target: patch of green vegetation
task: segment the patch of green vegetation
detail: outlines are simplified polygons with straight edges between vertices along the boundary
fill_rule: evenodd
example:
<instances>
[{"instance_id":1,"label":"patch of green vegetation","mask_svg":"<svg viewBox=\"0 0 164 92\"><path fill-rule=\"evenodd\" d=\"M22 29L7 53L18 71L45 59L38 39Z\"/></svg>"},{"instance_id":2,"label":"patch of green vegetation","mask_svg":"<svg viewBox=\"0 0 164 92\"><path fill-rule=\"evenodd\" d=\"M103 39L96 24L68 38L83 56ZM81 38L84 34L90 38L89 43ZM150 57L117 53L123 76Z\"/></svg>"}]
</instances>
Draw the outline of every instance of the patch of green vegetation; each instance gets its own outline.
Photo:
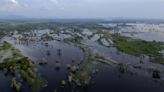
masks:
<instances>
[{"instance_id":1,"label":"patch of green vegetation","mask_svg":"<svg viewBox=\"0 0 164 92\"><path fill-rule=\"evenodd\" d=\"M2 31L0 31L0 40L7 35L6 34L6 33Z\"/></svg>"},{"instance_id":2,"label":"patch of green vegetation","mask_svg":"<svg viewBox=\"0 0 164 92\"><path fill-rule=\"evenodd\" d=\"M150 42L141 40L136 40L126 37L118 35L114 35L113 34L112 39L116 45L117 49L128 54L136 56L139 56L144 54L150 57L153 57L151 61L157 63L162 63L162 64L164 63L164 59L159 52L164 49L164 45L163 47L162 43L153 41L148 41Z\"/></svg>"},{"instance_id":3,"label":"patch of green vegetation","mask_svg":"<svg viewBox=\"0 0 164 92\"><path fill-rule=\"evenodd\" d=\"M15 51L13 51L12 55L13 55L11 59L12 60L16 60L18 58L22 58L23 56L19 53Z\"/></svg>"},{"instance_id":4,"label":"patch of green vegetation","mask_svg":"<svg viewBox=\"0 0 164 92\"><path fill-rule=\"evenodd\" d=\"M159 54L160 55L152 56L150 57L150 61L153 62L157 63L164 64L164 57L163 56Z\"/></svg>"},{"instance_id":5,"label":"patch of green vegetation","mask_svg":"<svg viewBox=\"0 0 164 92\"><path fill-rule=\"evenodd\" d=\"M108 64L104 57L100 56L98 53L95 55L96 62L97 61L103 64Z\"/></svg>"},{"instance_id":6,"label":"patch of green vegetation","mask_svg":"<svg viewBox=\"0 0 164 92\"><path fill-rule=\"evenodd\" d=\"M43 34L41 38L42 40L46 40L51 41L49 40L53 40L55 39L51 36L47 34Z\"/></svg>"},{"instance_id":7,"label":"patch of green vegetation","mask_svg":"<svg viewBox=\"0 0 164 92\"><path fill-rule=\"evenodd\" d=\"M71 73L77 73L79 69L79 65L73 64L69 65L68 63L67 69L70 70Z\"/></svg>"},{"instance_id":8,"label":"patch of green vegetation","mask_svg":"<svg viewBox=\"0 0 164 92\"><path fill-rule=\"evenodd\" d=\"M2 46L0 46L0 50L6 50L11 48L11 44L10 44L7 42L5 40Z\"/></svg>"},{"instance_id":9,"label":"patch of green vegetation","mask_svg":"<svg viewBox=\"0 0 164 92\"><path fill-rule=\"evenodd\" d=\"M63 80L61 82L61 86L63 89L66 85L66 82L67 81Z\"/></svg>"},{"instance_id":10,"label":"patch of green vegetation","mask_svg":"<svg viewBox=\"0 0 164 92\"><path fill-rule=\"evenodd\" d=\"M164 58L160 52L160 51L164 50L164 43L153 41L145 41L137 39L133 39L128 37L122 36L120 34L114 33L116 34L111 34L107 32L100 32L104 35L103 37L107 39L110 38L108 39L112 39L112 41L116 44L114 44L117 48L120 51L128 54L131 55L137 56L146 55L150 57L150 61L155 63L159 63L164 64Z\"/></svg>"},{"instance_id":11,"label":"patch of green vegetation","mask_svg":"<svg viewBox=\"0 0 164 92\"><path fill-rule=\"evenodd\" d=\"M75 36L71 38L65 38L63 41L66 43L73 43L75 45L79 45L81 41L82 39L83 41L83 38L77 35L73 35Z\"/></svg>"},{"instance_id":12,"label":"patch of green vegetation","mask_svg":"<svg viewBox=\"0 0 164 92\"><path fill-rule=\"evenodd\" d=\"M134 55L139 55L143 54L150 55L158 54L159 52L159 51L163 50L161 48L161 44L160 44L156 42L148 42L139 40L135 40L128 38L120 36L119 37L115 36L114 38L113 36L113 39L116 44L118 49L129 54Z\"/></svg>"},{"instance_id":13,"label":"patch of green vegetation","mask_svg":"<svg viewBox=\"0 0 164 92\"><path fill-rule=\"evenodd\" d=\"M42 78L36 75L36 73L31 70L28 72L24 70L21 70L20 73L25 83L26 82L30 87L32 92L38 92L41 88L45 86L47 82Z\"/></svg>"},{"instance_id":14,"label":"patch of green vegetation","mask_svg":"<svg viewBox=\"0 0 164 92\"><path fill-rule=\"evenodd\" d=\"M74 73L71 73L70 77L69 75L69 79L72 79L69 81L73 81L77 86L84 86L89 84L91 80L91 76L88 74L91 73L93 69L91 65L92 65L93 61L93 58L90 54L88 57L88 63L78 71Z\"/></svg>"},{"instance_id":15,"label":"patch of green vegetation","mask_svg":"<svg viewBox=\"0 0 164 92\"><path fill-rule=\"evenodd\" d=\"M12 78L11 83L11 87L13 87L14 88L16 92L20 92L21 90L21 88L22 84L17 82L16 78Z\"/></svg>"},{"instance_id":16,"label":"patch of green vegetation","mask_svg":"<svg viewBox=\"0 0 164 92\"><path fill-rule=\"evenodd\" d=\"M70 38L65 38L63 41L63 42L68 43L72 43L76 45L79 45L81 43L77 41L74 40L76 39Z\"/></svg>"},{"instance_id":17,"label":"patch of green vegetation","mask_svg":"<svg viewBox=\"0 0 164 92\"><path fill-rule=\"evenodd\" d=\"M36 77L36 78L31 79L31 85L30 83L31 91L34 92L39 92L41 88L47 86L47 81L40 77Z\"/></svg>"},{"instance_id":18,"label":"patch of green vegetation","mask_svg":"<svg viewBox=\"0 0 164 92\"><path fill-rule=\"evenodd\" d=\"M4 59L4 62L0 64L0 70L9 74L12 74L15 78L12 79L11 83L13 88L18 92L20 91L21 87L22 86L18 84L22 82L21 80L23 80L23 83L27 83L31 88L31 91L34 92L38 92L40 88L44 86L46 83L46 81L44 79L37 75L37 70L33 64L31 60L30 60L26 57L22 56L18 51L17 53L15 49L10 50L12 51L12 57L11 57ZM18 80L14 79L18 77L19 77L18 79L20 80Z\"/></svg>"},{"instance_id":19,"label":"patch of green vegetation","mask_svg":"<svg viewBox=\"0 0 164 92\"><path fill-rule=\"evenodd\" d=\"M72 39L71 38L66 38L62 40L66 43L68 43L72 42Z\"/></svg>"}]
</instances>

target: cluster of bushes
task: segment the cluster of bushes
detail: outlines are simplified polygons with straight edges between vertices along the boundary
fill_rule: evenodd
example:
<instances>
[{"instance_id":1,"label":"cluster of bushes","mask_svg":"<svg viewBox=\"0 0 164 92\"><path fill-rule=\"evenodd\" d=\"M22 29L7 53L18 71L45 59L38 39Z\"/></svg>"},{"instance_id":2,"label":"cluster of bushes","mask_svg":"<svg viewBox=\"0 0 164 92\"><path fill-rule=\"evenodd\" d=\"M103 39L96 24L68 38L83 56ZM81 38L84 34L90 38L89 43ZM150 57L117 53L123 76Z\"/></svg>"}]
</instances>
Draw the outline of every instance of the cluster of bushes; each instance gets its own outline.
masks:
<instances>
[{"instance_id":1,"label":"cluster of bushes","mask_svg":"<svg viewBox=\"0 0 164 92\"><path fill-rule=\"evenodd\" d=\"M15 77L13 79L12 77L11 83L11 87L12 87L18 92L22 91L21 90L21 88L24 82L28 84L31 88L31 90L32 92L36 92L42 87L46 84L46 81L37 75L37 70L33 64L31 60L30 60L26 57L21 56L21 58L18 53L13 53L13 56L10 58L8 58L4 59L4 62L0 64L0 70L7 73L12 75L13 76ZM19 77L18 79L16 78Z\"/></svg>"},{"instance_id":2,"label":"cluster of bushes","mask_svg":"<svg viewBox=\"0 0 164 92\"><path fill-rule=\"evenodd\" d=\"M91 80L91 76L88 74L92 72L93 68L92 69L93 58L90 54L88 57L87 64L81 68L78 67L78 65L71 65L70 68L71 72L70 70L69 81L69 82L73 82L78 86L84 86L89 85L89 84Z\"/></svg>"}]
</instances>

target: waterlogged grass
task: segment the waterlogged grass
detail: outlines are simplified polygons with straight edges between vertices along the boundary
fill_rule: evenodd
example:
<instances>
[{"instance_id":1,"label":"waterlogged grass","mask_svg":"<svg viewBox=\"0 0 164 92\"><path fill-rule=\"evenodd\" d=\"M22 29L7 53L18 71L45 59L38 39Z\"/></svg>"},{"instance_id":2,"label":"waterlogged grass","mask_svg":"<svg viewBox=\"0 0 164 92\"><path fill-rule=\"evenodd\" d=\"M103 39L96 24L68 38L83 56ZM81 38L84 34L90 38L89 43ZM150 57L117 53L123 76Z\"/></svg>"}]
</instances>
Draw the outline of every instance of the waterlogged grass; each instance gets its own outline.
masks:
<instances>
[{"instance_id":1,"label":"waterlogged grass","mask_svg":"<svg viewBox=\"0 0 164 92\"><path fill-rule=\"evenodd\" d=\"M118 49L129 54L134 55L138 55L145 54L151 56L158 54L159 54L159 50L160 51L164 48L161 44L161 43L156 42L152 41L154 42L150 42L139 40L134 40L126 37L118 36L113 36L113 40L117 46Z\"/></svg>"},{"instance_id":2,"label":"waterlogged grass","mask_svg":"<svg viewBox=\"0 0 164 92\"><path fill-rule=\"evenodd\" d=\"M164 50L164 43L153 41L145 41L137 39L133 39L128 37L122 36L118 34L111 34L107 32L102 32L104 38L108 39L112 39L113 43L114 41L114 46L116 46L119 51L126 53L130 55L138 56L145 55L146 55L150 57L150 61L155 63L159 63L164 64L164 58L161 54L160 51Z\"/></svg>"},{"instance_id":3,"label":"waterlogged grass","mask_svg":"<svg viewBox=\"0 0 164 92\"><path fill-rule=\"evenodd\" d=\"M125 53L136 56L145 55L149 56L152 62L158 63L162 63L163 65L164 61L164 60L162 56L159 52L164 49L164 45L163 47L162 43L153 41L148 41L150 42L141 40L136 40L129 38L121 36L115 35L113 35L112 38L114 42L116 45L117 49Z\"/></svg>"}]
</instances>

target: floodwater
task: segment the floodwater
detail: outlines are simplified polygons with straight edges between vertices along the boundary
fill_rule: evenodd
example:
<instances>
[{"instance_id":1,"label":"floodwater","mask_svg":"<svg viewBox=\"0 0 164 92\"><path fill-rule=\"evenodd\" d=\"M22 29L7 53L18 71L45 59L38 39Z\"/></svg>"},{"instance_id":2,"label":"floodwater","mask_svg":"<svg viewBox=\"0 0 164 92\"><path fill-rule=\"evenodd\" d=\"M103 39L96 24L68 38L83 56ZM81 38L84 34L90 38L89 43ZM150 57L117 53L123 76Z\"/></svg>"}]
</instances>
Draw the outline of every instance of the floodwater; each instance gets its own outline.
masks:
<instances>
[{"instance_id":1,"label":"floodwater","mask_svg":"<svg viewBox=\"0 0 164 92\"><path fill-rule=\"evenodd\" d=\"M111 48L105 47L93 41L89 40L85 41L83 43L88 45L89 46L97 53L98 53L104 57L106 57L110 61L111 59L117 62L118 63L123 63L128 64L133 66L137 66L138 65L144 67L144 69L142 70L134 70L132 71L138 73L142 76L151 77L151 72L150 74L148 70L155 69L159 69L157 70L163 71L164 69L164 65L160 64L156 64L156 63L149 62L149 58L147 57L146 56L143 60L142 58L142 63L139 61L141 61L140 57L133 56L120 52L114 47L109 47ZM163 74L162 76L164 77Z\"/></svg>"},{"instance_id":2,"label":"floodwater","mask_svg":"<svg viewBox=\"0 0 164 92\"><path fill-rule=\"evenodd\" d=\"M100 71L94 78L93 77L94 82L92 86L91 87L88 92L110 92L108 91L113 92L163 92L164 90L164 89L163 85L158 84L160 83L154 83L156 82L152 81L149 79L138 76L134 74L135 75L131 74L120 74L117 70L107 66L102 65L104 66L100 66L99 65L101 73Z\"/></svg>"},{"instance_id":3,"label":"floodwater","mask_svg":"<svg viewBox=\"0 0 164 92\"><path fill-rule=\"evenodd\" d=\"M136 39L140 39L148 41L159 41L164 42L164 32L162 31L150 31L140 30L128 28L124 28L119 31L121 31L121 35L130 37Z\"/></svg>"},{"instance_id":4,"label":"floodwater","mask_svg":"<svg viewBox=\"0 0 164 92\"><path fill-rule=\"evenodd\" d=\"M78 87L74 88L74 86L69 83L68 82L66 86L63 90L61 87L61 81L64 80L68 80L68 73L66 65L72 63L72 60L75 60L75 62L79 62L82 57L85 56L83 52L79 47L56 41L36 41L32 42L27 45L15 44L12 38L11 39L10 37L5 39L6 41L10 43L15 47L20 50L23 55L28 57L33 60L38 69L38 73L41 77L45 78L48 82L48 86L42 89L41 92L51 92L55 89L59 92L110 92L159 92L163 92L164 88L163 83L160 83L151 78L151 75L147 74L146 69L144 72L139 70L134 70L135 72L139 72L139 76L138 73L126 73L122 74L116 69L118 68L108 65L102 64L98 62L94 62L92 66L100 71L96 74L91 75L92 77L91 84L87 87L82 89ZM97 52L106 57L108 57L119 62L120 63L129 63L133 65L141 64L139 63L140 59L136 57L132 56L119 52L118 52L116 48L108 48L100 45L90 40L89 40L82 42L85 44L89 46L92 50ZM9 83L10 77L6 77L3 73L0 73L0 78L1 76L0 83L0 92L11 92L13 91ZM163 65L155 64L148 62L148 59L145 59L144 63L148 65L156 67L161 67L159 68L164 69ZM61 64L60 69L56 70L55 66L55 62L56 60L60 60ZM43 60L48 63L45 65L39 65L39 62L42 62ZM57 50L60 49L62 53L61 56L57 55ZM28 88L24 88L22 92L28 92ZM49 47L45 46L45 42L49 44Z\"/></svg>"},{"instance_id":5,"label":"floodwater","mask_svg":"<svg viewBox=\"0 0 164 92\"><path fill-rule=\"evenodd\" d=\"M127 33L123 33L124 36L132 37L133 38L140 39L148 41L159 41L164 42L164 33L160 32L148 32L144 33L133 33L135 34Z\"/></svg>"},{"instance_id":6,"label":"floodwater","mask_svg":"<svg viewBox=\"0 0 164 92\"><path fill-rule=\"evenodd\" d=\"M60 90L61 82L63 80L67 80L68 75L67 64L71 64L74 59L76 63L80 62L81 57L83 57L83 53L81 49L75 46L70 45L63 43L62 43L55 41L37 42L29 43L31 44L27 45L14 44L13 40L11 38L7 38L6 41L10 42L14 46L22 52L22 54L28 57L33 60L38 69L38 72L41 77L45 78L48 82L48 87L43 88L43 91L41 92L51 92L55 89ZM58 60L59 60L61 64L60 68L58 69L56 69L55 65L55 61ZM60 49L61 49L61 56L58 56L57 54L57 50ZM43 62L43 61L48 63L45 65L39 65L39 62ZM65 91L71 90L66 85ZM48 43L50 47L45 46L44 43ZM47 54L48 49L50 54Z\"/></svg>"}]
</instances>

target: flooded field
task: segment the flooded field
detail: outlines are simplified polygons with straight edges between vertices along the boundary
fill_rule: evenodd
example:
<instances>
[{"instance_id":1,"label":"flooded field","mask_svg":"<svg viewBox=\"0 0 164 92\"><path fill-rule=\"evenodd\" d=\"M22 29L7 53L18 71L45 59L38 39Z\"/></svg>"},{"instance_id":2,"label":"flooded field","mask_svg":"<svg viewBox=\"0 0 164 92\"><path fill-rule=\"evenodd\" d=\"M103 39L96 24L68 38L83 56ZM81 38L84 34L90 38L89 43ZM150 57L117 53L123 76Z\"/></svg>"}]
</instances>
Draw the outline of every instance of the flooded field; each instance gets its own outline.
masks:
<instances>
[{"instance_id":1,"label":"flooded field","mask_svg":"<svg viewBox=\"0 0 164 92\"><path fill-rule=\"evenodd\" d=\"M124 28L120 30L122 33L122 35L130 37L137 39L140 39L148 41L160 41L164 42L164 27L162 26L154 25L154 27L149 24L150 25L139 24L141 25L137 24L139 25L135 25L131 27Z\"/></svg>"},{"instance_id":2,"label":"flooded field","mask_svg":"<svg viewBox=\"0 0 164 92\"><path fill-rule=\"evenodd\" d=\"M120 92L124 91L129 92L147 92L145 91L154 92L164 92L164 65L163 67L164 59L164 53L161 52L164 50L164 31L159 31L157 32L152 30L148 29L150 31L137 31L140 29L133 29L134 26L126 27L122 26L120 30L102 26L95 24L90 25L89 27L84 24L82 25L78 25L74 24L70 25L66 24L53 24L54 29L46 28L35 29L22 32L10 30L6 36L1 39L2 44L2 48L0 52L1 57L0 76L0 91L5 92L98 92L103 91ZM20 65L27 62L21 63L20 56L25 61L30 63L26 66ZM150 49L142 49L141 50L142 46L149 46ZM136 45L132 42L136 42L138 45L138 48L132 48ZM136 50L141 46L140 50ZM157 48L153 47L155 46L160 46ZM12 67L8 69L7 66ZM35 84L37 87L33 88ZM5 47L9 44L8 48ZM29 58L26 60L25 58Z\"/></svg>"},{"instance_id":3,"label":"flooded field","mask_svg":"<svg viewBox=\"0 0 164 92\"><path fill-rule=\"evenodd\" d=\"M160 41L164 42L164 32L151 32L137 33L129 33L131 32L128 33L124 32L126 33L122 33L122 35L127 36L132 38L145 40L148 41L154 41L155 40L156 41ZM124 30L126 30L125 28Z\"/></svg>"}]
</instances>

